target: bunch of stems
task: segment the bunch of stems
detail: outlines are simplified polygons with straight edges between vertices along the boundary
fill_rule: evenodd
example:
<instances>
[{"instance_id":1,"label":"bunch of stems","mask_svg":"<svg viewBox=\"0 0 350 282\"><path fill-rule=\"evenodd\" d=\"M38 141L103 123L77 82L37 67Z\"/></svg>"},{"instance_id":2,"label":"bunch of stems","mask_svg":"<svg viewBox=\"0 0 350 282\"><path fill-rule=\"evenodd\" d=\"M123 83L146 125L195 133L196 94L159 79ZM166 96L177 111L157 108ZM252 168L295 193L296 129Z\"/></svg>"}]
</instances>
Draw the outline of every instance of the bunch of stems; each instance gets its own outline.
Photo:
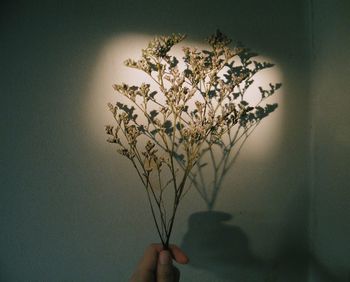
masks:
<instances>
[{"instance_id":1,"label":"bunch of stems","mask_svg":"<svg viewBox=\"0 0 350 282\"><path fill-rule=\"evenodd\" d=\"M249 129L276 108L277 104L261 106L262 102L273 94L281 85L269 85L269 89L259 88L261 100L253 106L245 100L246 91L253 83L254 76L262 70L274 66L270 63L254 61L256 54L241 46L229 47L231 41L219 31L208 39L211 49L205 50L183 47L184 56L181 60L183 64L182 70L178 58L169 54L172 47L184 39L184 35L176 34L154 38L142 52L142 58L136 61L128 58L125 62L126 66L137 69L147 74L153 80L155 87L145 83L140 85L114 84L114 88L121 97L115 104L107 104L115 120L115 124L106 126L107 141L117 145L117 151L130 160L147 192L147 197L158 234L164 248L168 248L179 204L194 182L192 171L193 167L198 165L203 155L215 146L224 147L223 138L231 133L235 126L244 130L238 131L230 145L234 146L238 140L248 133Z\"/></svg>"}]
</instances>

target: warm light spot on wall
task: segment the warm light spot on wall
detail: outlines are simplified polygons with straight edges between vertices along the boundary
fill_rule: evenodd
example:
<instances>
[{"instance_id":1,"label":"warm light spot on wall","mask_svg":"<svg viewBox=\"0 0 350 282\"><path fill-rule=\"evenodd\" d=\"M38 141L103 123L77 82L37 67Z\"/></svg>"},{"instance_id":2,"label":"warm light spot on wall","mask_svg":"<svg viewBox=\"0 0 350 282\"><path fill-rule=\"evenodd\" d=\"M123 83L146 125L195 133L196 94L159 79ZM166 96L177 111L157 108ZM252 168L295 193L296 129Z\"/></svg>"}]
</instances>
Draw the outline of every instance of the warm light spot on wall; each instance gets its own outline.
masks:
<instances>
[{"instance_id":1,"label":"warm light spot on wall","mask_svg":"<svg viewBox=\"0 0 350 282\"><path fill-rule=\"evenodd\" d=\"M107 107L107 102L115 103L117 96L115 92L112 88L112 84L124 82L130 84L138 85L144 82L151 84L151 86L156 87L155 83L146 75L140 71L126 67L123 62L128 58L137 59L141 57L141 49L146 47L152 36L140 34L123 34L107 42L101 51L97 59L96 67L92 74L91 82L88 87L88 92L86 108L86 125L91 134L91 141L98 145L105 144L106 137L104 131L104 125L109 124L113 124L113 118ZM263 121L255 131L245 146L248 147L249 157L255 158L262 157L267 154L272 150L279 139L282 124L283 110L282 95L283 89L269 99L269 103L279 103L279 108ZM258 86L267 87L269 83L283 82L281 71L276 64L275 67L261 71L254 79L255 82L247 93L247 101L254 103L259 100L260 94L258 90ZM209 47L205 44L186 40L173 48L171 53L181 59L183 55L182 46L189 46L204 50ZM259 61L266 61L275 63L271 58L259 57ZM118 96L119 101L126 102L119 94ZM180 68L184 66L180 64Z\"/></svg>"}]
</instances>

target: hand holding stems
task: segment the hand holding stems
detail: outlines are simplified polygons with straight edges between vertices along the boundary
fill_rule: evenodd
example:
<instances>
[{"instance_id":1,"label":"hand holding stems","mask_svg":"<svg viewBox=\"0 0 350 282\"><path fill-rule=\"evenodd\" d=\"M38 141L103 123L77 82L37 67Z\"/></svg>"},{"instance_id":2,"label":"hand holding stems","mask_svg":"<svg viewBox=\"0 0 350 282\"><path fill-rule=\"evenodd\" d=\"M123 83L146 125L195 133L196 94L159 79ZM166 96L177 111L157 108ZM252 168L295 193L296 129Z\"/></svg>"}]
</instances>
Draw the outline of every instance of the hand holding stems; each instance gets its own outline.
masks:
<instances>
[{"instance_id":1,"label":"hand holding stems","mask_svg":"<svg viewBox=\"0 0 350 282\"><path fill-rule=\"evenodd\" d=\"M180 277L180 273L178 269L173 265L173 259L180 264L187 264L189 260L186 254L178 247L174 245L170 245L168 250L164 250L162 244L151 244L146 250L129 282L178 282Z\"/></svg>"}]
</instances>

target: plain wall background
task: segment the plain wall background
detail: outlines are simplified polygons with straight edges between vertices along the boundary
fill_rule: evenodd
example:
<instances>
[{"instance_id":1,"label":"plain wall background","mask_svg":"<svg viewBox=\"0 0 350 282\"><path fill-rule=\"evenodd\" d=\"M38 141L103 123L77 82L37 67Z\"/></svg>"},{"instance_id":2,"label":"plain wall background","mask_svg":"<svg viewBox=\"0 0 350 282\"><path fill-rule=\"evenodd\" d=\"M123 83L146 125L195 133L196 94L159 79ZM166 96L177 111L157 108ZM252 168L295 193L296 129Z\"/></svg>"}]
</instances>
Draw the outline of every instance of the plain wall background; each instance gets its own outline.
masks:
<instances>
[{"instance_id":1,"label":"plain wall background","mask_svg":"<svg viewBox=\"0 0 350 282\"><path fill-rule=\"evenodd\" d=\"M215 207L218 213L210 217L202 216L207 207L194 190L185 199L177 217L173 242L184 247L192 256L191 265L181 268L185 281L301 281L307 277L309 233L315 241L315 253L321 257L329 257L330 250L323 246L334 239L328 229L330 219L322 213L328 206L323 200L328 198L326 185L322 178L332 177L327 167L339 160L348 163L345 154L326 153L320 146L327 146L323 138L323 122L328 121L328 129L335 125L331 117L314 115L312 119L310 101L327 94L315 81L318 75L324 80L328 76L323 73L313 75L311 88L309 80L310 22L309 1L179 1L175 2L155 1L66 1L13 1L2 4L0 29L1 35L1 136L0 263L0 281L126 281L147 244L158 241L144 192L130 164L114 153L105 141L104 129L101 127L101 143L91 140L91 130L86 122L92 110L86 108L88 89L102 50L107 42L123 33L165 34L173 32L186 32L192 40L201 40L219 28L233 38L241 41L254 50L273 59L283 72L283 97L276 112L265 123L278 119L281 123L273 150L259 157L250 154L254 144L248 142L224 183ZM347 220L343 222L331 220L338 235L332 269L344 277L349 265L341 265L342 231ZM320 5L315 8L315 33L314 46L323 46L323 13L327 13L329 7ZM333 193L335 204L346 194L346 170L339 162L337 172L343 173L336 187L341 186L343 194ZM320 216L322 223L308 232L310 199L314 216ZM205 253L195 243L204 238L212 243ZM311 121L316 125L313 132L314 152L310 151L310 135ZM335 95L333 113L346 104L339 101ZM323 151L321 157L331 161L317 165L318 150ZM338 139L333 139L334 148L339 152ZM205 234L198 224L204 222L207 227ZM328 52L326 48L318 52L319 58ZM349 135L342 135L346 149ZM335 74L329 83L339 84ZM263 123L257 135L265 133ZM315 59L314 63L324 64L323 59ZM314 104L327 107L327 101ZM327 266L330 262L323 258L322 264ZM309 88L315 89L311 98ZM339 10L333 10L335 19Z\"/></svg>"},{"instance_id":2,"label":"plain wall background","mask_svg":"<svg viewBox=\"0 0 350 282\"><path fill-rule=\"evenodd\" d=\"M311 245L314 255L312 262L312 269L323 269L322 274L314 274L314 281L349 281L350 277L350 204L349 176L350 154L350 113L348 108L350 104L350 93L348 76L350 72L350 63L349 54L350 42L348 34L350 23L350 3L346 1L313 1L312 28L312 68L311 91L313 113L312 146L312 184L310 237Z\"/></svg>"}]
</instances>

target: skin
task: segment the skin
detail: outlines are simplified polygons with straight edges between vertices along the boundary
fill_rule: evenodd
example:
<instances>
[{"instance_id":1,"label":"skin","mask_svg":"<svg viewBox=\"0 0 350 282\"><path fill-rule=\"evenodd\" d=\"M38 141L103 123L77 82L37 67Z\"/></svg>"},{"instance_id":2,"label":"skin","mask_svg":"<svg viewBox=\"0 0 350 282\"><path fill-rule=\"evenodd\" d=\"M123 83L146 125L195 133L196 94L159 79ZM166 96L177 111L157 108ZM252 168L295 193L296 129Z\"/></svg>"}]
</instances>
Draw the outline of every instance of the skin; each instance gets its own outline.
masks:
<instances>
[{"instance_id":1,"label":"skin","mask_svg":"<svg viewBox=\"0 0 350 282\"><path fill-rule=\"evenodd\" d=\"M180 248L175 245L170 245L168 250L163 250L163 246L160 244L151 244L146 250L129 282L178 282L180 278L180 273L178 269L173 265L173 260L180 264L186 264L190 261L187 256Z\"/></svg>"}]
</instances>

